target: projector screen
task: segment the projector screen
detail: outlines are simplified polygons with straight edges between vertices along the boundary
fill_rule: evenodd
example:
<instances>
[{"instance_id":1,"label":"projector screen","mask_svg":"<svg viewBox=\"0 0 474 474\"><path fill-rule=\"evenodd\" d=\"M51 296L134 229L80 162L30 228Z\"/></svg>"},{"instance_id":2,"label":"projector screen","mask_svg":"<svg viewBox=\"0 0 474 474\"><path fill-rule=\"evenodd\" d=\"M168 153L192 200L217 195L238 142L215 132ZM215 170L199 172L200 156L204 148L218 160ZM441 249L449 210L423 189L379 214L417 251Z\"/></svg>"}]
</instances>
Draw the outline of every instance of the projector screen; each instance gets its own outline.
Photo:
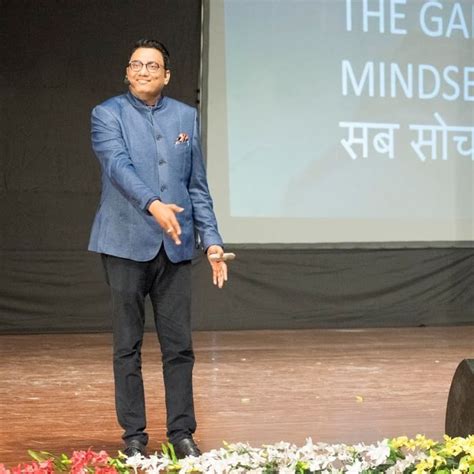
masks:
<instances>
[{"instance_id":1,"label":"projector screen","mask_svg":"<svg viewBox=\"0 0 474 474\"><path fill-rule=\"evenodd\" d=\"M398 0L209 0L208 6L207 112L205 116L208 174L220 227L226 241L236 243L299 243L445 241L472 241L474 234L473 210L474 130L474 6L472 1Z\"/></svg>"}]
</instances>

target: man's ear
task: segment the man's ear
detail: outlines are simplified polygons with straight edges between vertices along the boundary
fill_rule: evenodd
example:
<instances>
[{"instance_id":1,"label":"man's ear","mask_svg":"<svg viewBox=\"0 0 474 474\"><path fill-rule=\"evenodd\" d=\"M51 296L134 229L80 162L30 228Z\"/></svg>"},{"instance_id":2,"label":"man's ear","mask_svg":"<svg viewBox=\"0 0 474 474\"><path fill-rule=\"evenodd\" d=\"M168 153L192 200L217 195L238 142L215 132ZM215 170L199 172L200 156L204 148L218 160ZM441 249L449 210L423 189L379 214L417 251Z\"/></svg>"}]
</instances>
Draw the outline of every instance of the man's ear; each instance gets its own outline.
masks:
<instances>
[{"instance_id":1,"label":"man's ear","mask_svg":"<svg viewBox=\"0 0 474 474\"><path fill-rule=\"evenodd\" d=\"M165 75L164 82L166 86L169 83L171 75L171 71L169 70L165 70Z\"/></svg>"}]
</instances>

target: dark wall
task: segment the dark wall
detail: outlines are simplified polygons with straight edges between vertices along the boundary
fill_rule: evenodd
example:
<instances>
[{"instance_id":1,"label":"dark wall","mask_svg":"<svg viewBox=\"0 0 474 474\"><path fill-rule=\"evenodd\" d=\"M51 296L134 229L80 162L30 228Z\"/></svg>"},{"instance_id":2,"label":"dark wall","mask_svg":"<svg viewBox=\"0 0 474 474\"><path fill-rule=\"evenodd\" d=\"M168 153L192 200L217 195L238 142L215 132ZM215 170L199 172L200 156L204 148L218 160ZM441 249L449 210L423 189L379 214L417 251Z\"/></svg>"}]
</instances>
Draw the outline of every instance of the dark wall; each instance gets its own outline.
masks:
<instances>
[{"instance_id":1,"label":"dark wall","mask_svg":"<svg viewBox=\"0 0 474 474\"><path fill-rule=\"evenodd\" d=\"M90 225L97 202L99 187L99 168L90 147L90 113L93 106L126 90L123 80L131 46L139 38L150 37L162 40L170 49L172 62L172 80L166 93L195 106L200 64L200 39L201 19L200 0L80 0L68 1L38 0L24 1L15 0L0 2L0 48L2 60L0 64L1 108L1 143L0 216L2 227L0 245L1 250L82 251L86 248Z\"/></svg>"},{"instance_id":2,"label":"dark wall","mask_svg":"<svg viewBox=\"0 0 474 474\"><path fill-rule=\"evenodd\" d=\"M123 80L131 46L138 38L149 37L158 39L166 44L171 54L172 78L166 94L196 106L200 64L201 0L29 0L1 0L0 5L0 101L0 310L2 327L51 327L76 325L89 327L100 326L105 315L100 300L105 297L95 256L86 252L89 230L98 200L100 187L99 167L90 147L90 113L93 106L126 90ZM98 282L99 288L90 291L89 281Z\"/></svg>"}]
</instances>

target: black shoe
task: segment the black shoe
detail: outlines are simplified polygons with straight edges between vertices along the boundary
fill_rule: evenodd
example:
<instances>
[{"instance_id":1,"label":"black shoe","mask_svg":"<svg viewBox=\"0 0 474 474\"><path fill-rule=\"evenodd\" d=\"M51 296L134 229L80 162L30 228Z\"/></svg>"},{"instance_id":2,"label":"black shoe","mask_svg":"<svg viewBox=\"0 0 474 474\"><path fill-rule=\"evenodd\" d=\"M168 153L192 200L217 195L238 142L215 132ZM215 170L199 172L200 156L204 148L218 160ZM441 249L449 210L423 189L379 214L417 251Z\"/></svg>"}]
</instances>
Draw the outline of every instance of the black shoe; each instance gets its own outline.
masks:
<instances>
[{"instance_id":1,"label":"black shoe","mask_svg":"<svg viewBox=\"0 0 474 474\"><path fill-rule=\"evenodd\" d=\"M131 457L136 455L139 454L146 457L147 455L146 450L146 446L136 439L131 439L133 440L128 441L125 449L123 452L127 457Z\"/></svg>"},{"instance_id":2,"label":"black shoe","mask_svg":"<svg viewBox=\"0 0 474 474\"><path fill-rule=\"evenodd\" d=\"M198 447L192 438L183 438L183 439L173 444L174 450L176 455L179 460L188 456L193 456L198 457L202 454Z\"/></svg>"}]
</instances>

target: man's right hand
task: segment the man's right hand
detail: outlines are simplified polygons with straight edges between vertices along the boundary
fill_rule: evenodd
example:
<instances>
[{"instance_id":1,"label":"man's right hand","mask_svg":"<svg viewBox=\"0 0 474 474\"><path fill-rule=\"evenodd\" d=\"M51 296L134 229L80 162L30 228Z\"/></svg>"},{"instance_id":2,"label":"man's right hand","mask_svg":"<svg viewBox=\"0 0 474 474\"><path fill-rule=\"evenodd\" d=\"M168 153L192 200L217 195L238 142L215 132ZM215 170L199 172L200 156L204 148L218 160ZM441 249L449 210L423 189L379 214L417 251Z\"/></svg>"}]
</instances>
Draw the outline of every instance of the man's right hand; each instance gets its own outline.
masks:
<instances>
[{"instance_id":1,"label":"man's right hand","mask_svg":"<svg viewBox=\"0 0 474 474\"><path fill-rule=\"evenodd\" d=\"M175 243L177 245L181 244L179 237L181 234L181 229L178 221L176 217L176 213L181 213L184 209L174 204L165 204L158 200L155 200L149 205L148 210L153 216L165 232Z\"/></svg>"}]
</instances>

